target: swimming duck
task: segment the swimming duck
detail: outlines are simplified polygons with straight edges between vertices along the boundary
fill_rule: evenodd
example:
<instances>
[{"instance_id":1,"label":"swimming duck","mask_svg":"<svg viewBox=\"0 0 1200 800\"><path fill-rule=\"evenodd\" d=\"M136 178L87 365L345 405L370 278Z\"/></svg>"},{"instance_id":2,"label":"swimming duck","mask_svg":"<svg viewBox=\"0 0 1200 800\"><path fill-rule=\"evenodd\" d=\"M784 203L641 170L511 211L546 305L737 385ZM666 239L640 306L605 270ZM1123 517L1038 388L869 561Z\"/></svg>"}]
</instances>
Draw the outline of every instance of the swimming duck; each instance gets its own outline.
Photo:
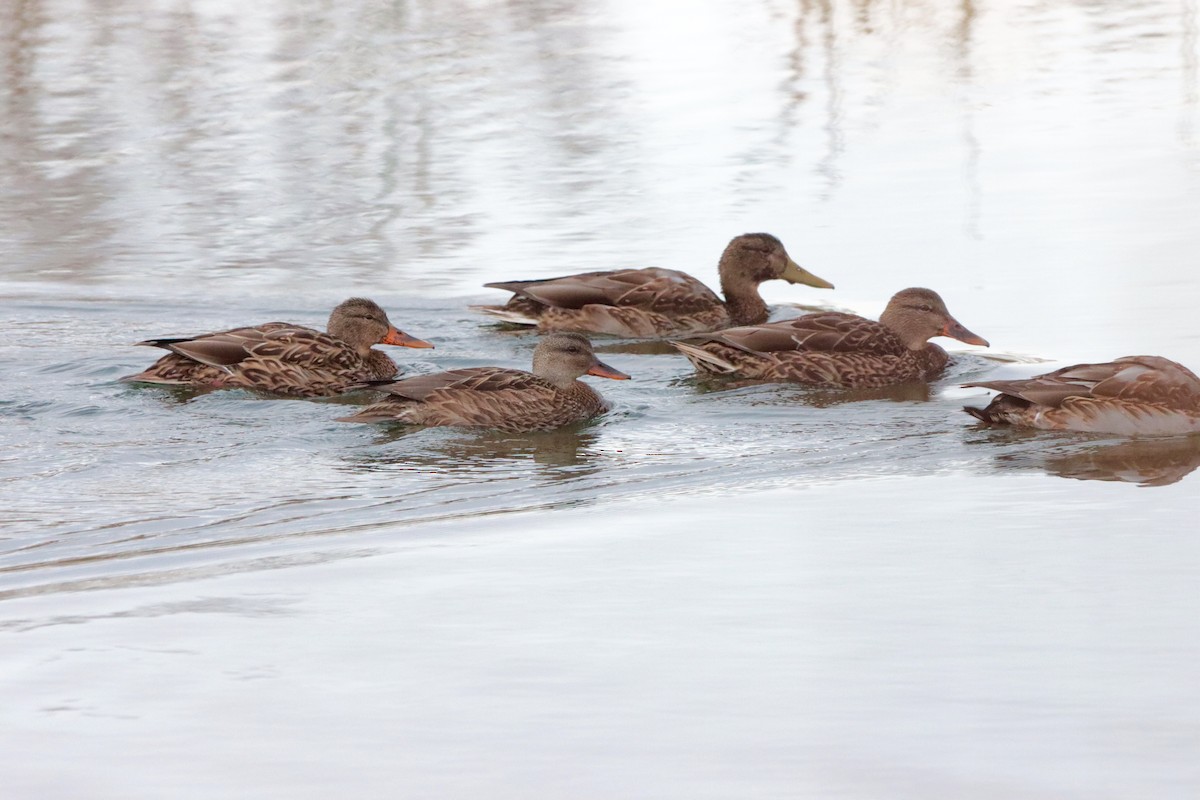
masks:
<instances>
[{"instance_id":1,"label":"swimming duck","mask_svg":"<svg viewBox=\"0 0 1200 800\"><path fill-rule=\"evenodd\" d=\"M1180 364L1158 356L1128 356L1104 363L1073 365L1025 380L972 382L963 386L992 389L1000 392L985 408L963 407L969 414L986 423L1056 430L1119 434L1131 436L1165 436L1200 432L1200 381L1194 373Z\"/></svg>"},{"instance_id":2,"label":"swimming duck","mask_svg":"<svg viewBox=\"0 0 1200 800\"><path fill-rule=\"evenodd\" d=\"M419 376L372 387L388 393L389 397L340 421L359 422L396 421L413 425L479 427L511 432L549 430L590 418L607 410L608 406L600 394L576 378L585 374L626 381L630 376L599 361L586 337L576 333L557 333L545 337L534 350L532 372L496 367L466 368Z\"/></svg>"},{"instance_id":3,"label":"swimming duck","mask_svg":"<svg viewBox=\"0 0 1200 800\"><path fill-rule=\"evenodd\" d=\"M376 343L430 349L433 345L397 330L377 303L363 298L350 298L335 308L330 316L326 333L282 321L183 338L150 339L137 344L162 348L172 351L141 373L124 377L122 381L214 388L243 388L296 397L332 396L362 381L394 378L398 371L395 363L388 355L371 347Z\"/></svg>"},{"instance_id":4,"label":"swimming duck","mask_svg":"<svg viewBox=\"0 0 1200 800\"><path fill-rule=\"evenodd\" d=\"M758 291L759 283L774 279L832 289L833 285L799 267L789 256L778 238L766 233L749 233L734 238L723 251L718 267L724 301L696 278L675 270L656 268L628 269L585 273L550 279L489 283L485 286L515 293L505 306L476 306L480 310L511 323L537 325L540 332L569 331L600 333L626 337L662 337L707 332L735 325L757 324L767 321L768 309Z\"/></svg>"},{"instance_id":5,"label":"swimming duck","mask_svg":"<svg viewBox=\"0 0 1200 800\"><path fill-rule=\"evenodd\" d=\"M943 370L949 358L943 349L927 341L934 336L948 336L970 344L988 346L987 341L967 330L950 315L940 295L926 288L908 288L893 295L878 322L854 315L834 312L810 314L786 321L727 329L691 342L672 342L700 372L771 381L796 382L816 387L839 388L872 388L930 380Z\"/></svg>"}]
</instances>

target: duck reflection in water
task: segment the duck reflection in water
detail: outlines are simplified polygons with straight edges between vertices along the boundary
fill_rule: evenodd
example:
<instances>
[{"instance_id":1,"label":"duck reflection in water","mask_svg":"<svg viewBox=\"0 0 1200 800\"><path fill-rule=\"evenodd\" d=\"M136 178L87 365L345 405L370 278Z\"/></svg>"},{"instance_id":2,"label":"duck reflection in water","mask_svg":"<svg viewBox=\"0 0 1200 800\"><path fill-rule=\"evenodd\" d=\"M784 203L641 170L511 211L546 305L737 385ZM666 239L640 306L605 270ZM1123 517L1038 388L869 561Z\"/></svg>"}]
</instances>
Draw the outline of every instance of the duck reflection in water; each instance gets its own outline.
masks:
<instances>
[{"instance_id":1,"label":"duck reflection in water","mask_svg":"<svg viewBox=\"0 0 1200 800\"><path fill-rule=\"evenodd\" d=\"M545 469L545 475L557 480L577 478L597 473L604 454L598 449L599 433L585 423L546 432L508 433L493 430L381 428L375 444L382 445L421 441L421 449L391 447L349 462L352 468L367 471L413 470L457 474L470 473L478 475L498 469L508 475L514 462L528 462Z\"/></svg>"},{"instance_id":2,"label":"duck reflection in water","mask_svg":"<svg viewBox=\"0 0 1200 800\"><path fill-rule=\"evenodd\" d=\"M766 404L778 403L780 394L784 394L789 402L816 408L824 408L869 401L912 402L929 402L933 397L933 391L930 384L925 382L913 382L884 387L864 389L798 389L771 381L752 379L740 379L698 374L679 379L681 383L691 384L701 393L725 392L759 386L769 388L770 394L762 402ZM750 400L751 405L763 404Z\"/></svg>"},{"instance_id":3,"label":"duck reflection in water","mask_svg":"<svg viewBox=\"0 0 1200 800\"><path fill-rule=\"evenodd\" d=\"M991 437L967 442L971 444L1001 445L1006 449L994 456L995 466L1002 470L1036 470L1061 477L1082 480L1097 480L1133 483L1144 487L1169 485L1180 481L1200 466L1200 436L1135 439L1075 441L1066 446L1047 447L1048 434L1014 430L1003 437ZM1019 449L1009 450L1015 444Z\"/></svg>"}]
</instances>

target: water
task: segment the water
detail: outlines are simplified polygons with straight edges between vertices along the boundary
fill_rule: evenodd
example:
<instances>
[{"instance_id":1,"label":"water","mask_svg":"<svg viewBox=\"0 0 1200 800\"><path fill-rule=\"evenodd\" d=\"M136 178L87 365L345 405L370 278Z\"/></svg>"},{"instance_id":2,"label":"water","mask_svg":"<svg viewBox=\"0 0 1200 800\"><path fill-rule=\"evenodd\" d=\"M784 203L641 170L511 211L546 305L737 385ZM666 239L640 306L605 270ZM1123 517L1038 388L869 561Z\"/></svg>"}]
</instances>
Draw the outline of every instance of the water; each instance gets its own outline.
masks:
<instances>
[{"instance_id":1,"label":"water","mask_svg":"<svg viewBox=\"0 0 1200 800\"><path fill-rule=\"evenodd\" d=\"M409 796L414 797L1192 797L1199 791L1195 519L1200 443L980 430L958 408L985 396L957 384L1144 351L1200 367L1196 306L1200 164L1196 4L808 3L499 3L115 2L101 10L68 1L11 3L0 9L0 299L0 692L7 710L0 761L13 797ZM535 436L344 425L347 401L279 401L231 391L196 395L115 383L155 358L133 341L282 318L320 326L339 300L373 296L403 330L438 343L435 351L393 350L409 373L480 364L527 365L535 338L491 327L467 306L503 298L481 283L624 265L681 267L715 286L717 254L733 234L775 232L798 262L837 284L837 292L767 284L777 315L828 307L875 315L897 288L930 285L993 350L964 352L937 384L864 394L698 383L682 358L654 343L598 342L603 358L635 381L594 381L616 408L594 424Z\"/></svg>"}]
</instances>

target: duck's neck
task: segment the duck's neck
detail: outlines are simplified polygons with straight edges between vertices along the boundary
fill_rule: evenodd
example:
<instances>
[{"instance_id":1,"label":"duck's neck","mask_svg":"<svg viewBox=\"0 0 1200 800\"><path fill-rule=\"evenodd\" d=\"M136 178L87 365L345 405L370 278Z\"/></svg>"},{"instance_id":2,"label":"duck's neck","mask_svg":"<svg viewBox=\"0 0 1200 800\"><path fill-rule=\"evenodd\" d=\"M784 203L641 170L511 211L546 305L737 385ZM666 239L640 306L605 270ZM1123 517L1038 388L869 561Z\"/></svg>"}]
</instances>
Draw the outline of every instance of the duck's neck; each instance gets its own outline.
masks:
<instances>
[{"instance_id":1,"label":"duck's neck","mask_svg":"<svg viewBox=\"0 0 1200 800\"><path fill-rule=\"evenodd\" d=\"M909 350L919 351L926 347L929 337L924 335L920 332L914 330L912 325L904 317L902 313L896 313L890 306L881 314L879 322L893 332Z\"/></svg>"},{"instance_id":2,"label":"duck's neck","mask_svg":"<svg viewBox=\"0 0 1200 800\"><path fill-rule=\"evenodd\" d=\"M723 278L721 283L727 309L730 319L731 325L735 326L760 324L766 322L768 317L768 307L759 293L757 283L741 280L727 280Z\"/></svg>"},{"instance_id":3,"label":"duck's neck","mask_svg":"<svg viewBox=\"0 0 1200 800\"><path fill-rule=\"evenodd\" d=\"M540 369L536 366L531 370L534 375L551 384L556 388L563 391L576 391L578 386L587 386L577 379L578 375L567 375L559 373L551 369Z\"/></svg>"},{"instance_id":4,"label":"duck's neck","mask_svg":"<svg viewBox=\"0 0 1200 800\"><path fill-rule=\"evenodd\" d=\"M393 378L399 373L396 363L384 352L369 347L367 352L363 357L368 369L372 375L381 380Z\"/></svg>"}]
</instances>

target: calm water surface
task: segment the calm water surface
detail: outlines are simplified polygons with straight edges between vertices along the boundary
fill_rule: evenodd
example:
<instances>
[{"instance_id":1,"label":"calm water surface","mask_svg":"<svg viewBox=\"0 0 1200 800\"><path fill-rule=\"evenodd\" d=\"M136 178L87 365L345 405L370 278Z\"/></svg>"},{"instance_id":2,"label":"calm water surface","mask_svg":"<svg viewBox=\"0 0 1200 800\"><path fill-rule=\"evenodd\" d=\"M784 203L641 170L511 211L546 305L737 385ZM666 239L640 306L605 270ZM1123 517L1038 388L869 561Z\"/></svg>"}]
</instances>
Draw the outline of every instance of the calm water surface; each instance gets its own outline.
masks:
<instances>
[{"instance_id":1,"label":"calm water surface","mask_svg":"<svg viewBox=\"0 0 1200 800\"><path fill-rule=\"evenodd\" d=\"M1189 798L1200 794L1196 494L1200 444L979 430L958 408L984 396L957 384L1145 351L1199 366L1200 112L1196 3L726 2L295 2L24 0L0 6L0 376L0 770L13 797L420 797ZM616 409L595 424L537 436L338 424L353 398L316 402L271 400L236 391L195 395L115 383L155 357L130 342L282 318L317 325L348 295L375 297L403 330L438 343L436 351L396 351L410 373L481 364L527 365L536 338L488 326L468 305L502 298L481 283L632 264L680 267L715 285L717 255L731 236L754 229L777 233L797 261L837 284L837 292L768 284L777 315L829 307L876 315L894 290L926 284L994 348L963 352L938 384L865 394L697 383L684 360L655 343L602 341L603 358L636 380L598 383Z\"/></svg>"}]
</instances>

